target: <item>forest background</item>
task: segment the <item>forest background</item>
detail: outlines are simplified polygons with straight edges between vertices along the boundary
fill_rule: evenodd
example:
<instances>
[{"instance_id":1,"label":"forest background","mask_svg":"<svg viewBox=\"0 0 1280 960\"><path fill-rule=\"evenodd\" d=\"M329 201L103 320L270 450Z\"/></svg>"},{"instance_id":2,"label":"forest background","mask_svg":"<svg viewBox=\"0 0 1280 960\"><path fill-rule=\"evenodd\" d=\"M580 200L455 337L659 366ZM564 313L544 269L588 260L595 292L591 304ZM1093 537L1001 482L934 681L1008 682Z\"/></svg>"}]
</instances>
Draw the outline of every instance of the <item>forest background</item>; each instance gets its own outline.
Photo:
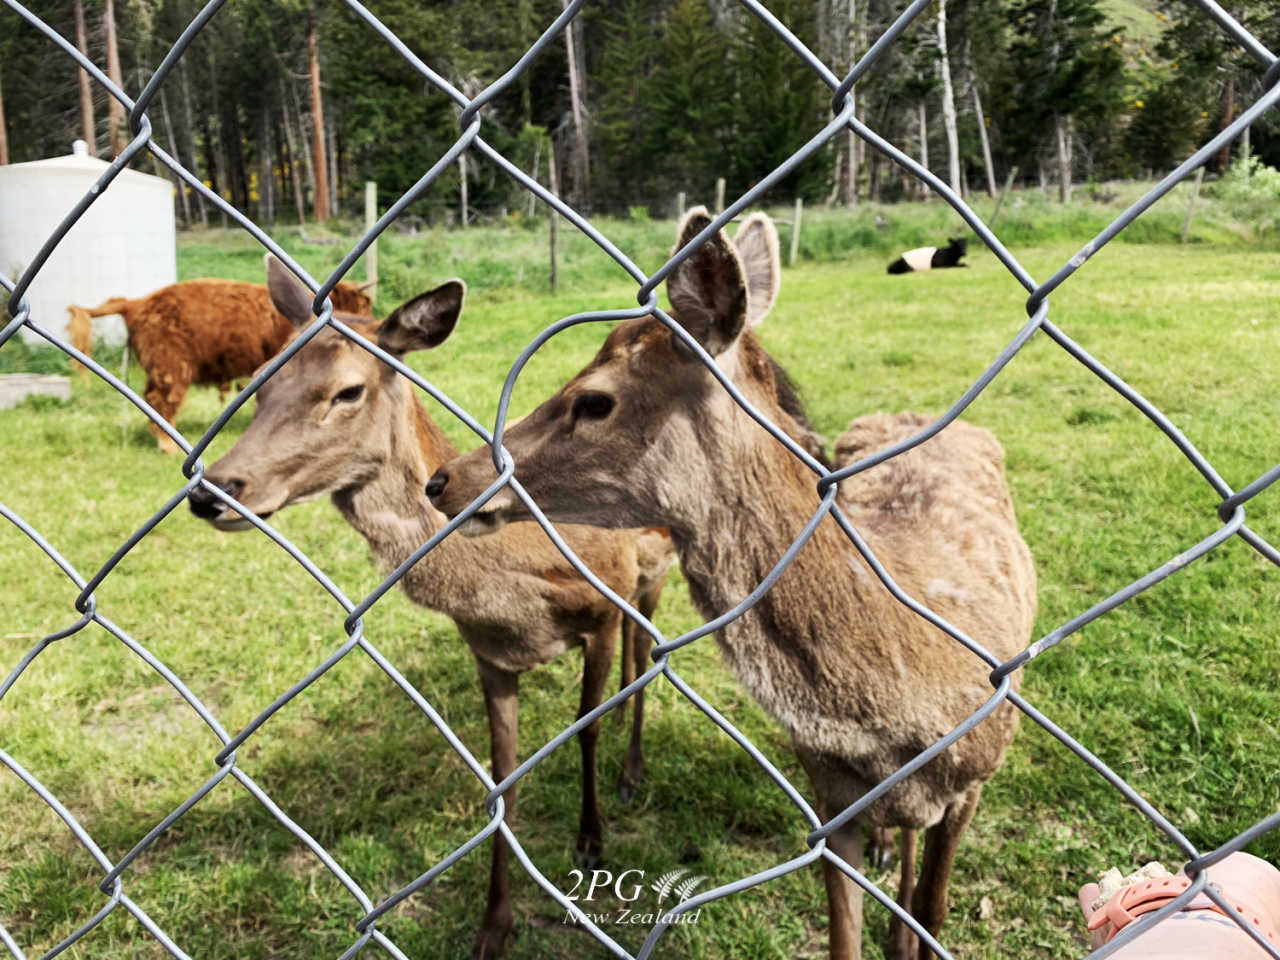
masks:
<instances>
[{"instance_id":1,"label":"forest background","mask_svg":"<svg viewBox=\"0 0 1280 960\"><path fill-rule=\"evenodd\" d=\"M1256 98L1263 84L1263 68L1191 3L1156 0L937 0L855 87L857 115L877 133L906 149L958 189L994 192L1006 181L1043 187L1066 201L1073 184L1158 176L1184 159ZM606 0L585 6L570 28L484 111L484 138L545 184L554 161L560 193L581 212L671 216L679 192L706 201L722 176L729 198L740 194L800 147L830 119L830 91L757 17L729 0ZM234 0L200 33L151 111L157 139L237 207L265 225L356 212L365 180L375 180L384 199L406 191L458 138L458 109L337 0ZM10 16L0 37L0 164L66 154L72 139L84 138L99 157L116 154L129 139L122 110L30 26ZM560 0L376 0L368 8L429 65L470 97L507 71L563 9ZM194 0L31 0L29 8L100 62L135 94L200 7ZM766 201L847 204L918 199L924 188L850 134L833 140L776 186ZM845 72L901 11L886 0L773 0L768 8L837 73ZM431 225L519 218L530 201L497 167L464 159L409 212ZM1280 48L1280 0L1239 0L1226 9L1270 49ZM1280 118L1271 110L1233 147L1272 167L1280 164ZM194 190L176 192L177 214L186 225L210 221ZM1228 170L1226 148L1208 167L1211 176Z\"/></svg>"}]
</instances>

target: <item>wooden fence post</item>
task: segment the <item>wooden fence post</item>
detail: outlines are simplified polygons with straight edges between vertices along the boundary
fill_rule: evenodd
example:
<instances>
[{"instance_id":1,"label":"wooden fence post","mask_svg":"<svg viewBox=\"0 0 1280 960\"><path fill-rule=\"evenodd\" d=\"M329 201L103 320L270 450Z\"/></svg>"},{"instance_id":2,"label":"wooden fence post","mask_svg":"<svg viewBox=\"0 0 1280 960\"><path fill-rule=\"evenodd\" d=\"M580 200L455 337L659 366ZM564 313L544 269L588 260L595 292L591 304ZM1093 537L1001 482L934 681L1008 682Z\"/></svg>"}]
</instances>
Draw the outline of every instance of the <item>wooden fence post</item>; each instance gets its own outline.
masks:
<instances>
[{"instance_id":1,"label":"wooden fence post","mask_svg":"<svg viewBox=\"0 0 1280 960\"><path fill-rule=\"evenodd\" d=\"M789 266L794 266L797 258L798 253L803 205L803 201L801 197L797 197L795 203L789 255Z\"/></svg>"},{"instance_id":2,"label":"wooden fence post","mask_svg":"<svg viewBox=\"0 0 1280 960\"><path fill-rule=\"evenodd\" d=\"M715 212L717 216L724 211L724 204L725 188L726 184L725 179L722 177L717 179L716 183L715 200Z\"/></svg>"},{"instance_id":3,"label":"wooden fence post","mask_svg":"<svg viewBox=\"0 0 1280 960\"><path fill-rule=\"evenodd\" d=\"M558 214L552 206L549 210L549 247L550 267L549 282L551 291L555 292L557 284L557 228ZM559 197L559 184L555 156L554 143L548 153L548 184L551 192L554 196Z\"/></svg>"},{"instance_id":4,"label":"wooden fence post","mask_svg":"<svg viewBox=\"0 0 1280 960\"><path fill-rule=\"evenodd\" d=\"M1011 188L1018 172L1018 168L1016 165L1010 169L1003 188L998 197L991 216L987 224L989 228L993 226L1004 202L1007 194Z\"/></svg>"},{"instance_id":5,"label":"wooden fence post","mask_svg":"<svg viewBox=\"0 0 1280 960\"><path fill-rule=\"evenodd\" d=\"M1181 240L1182 244L1187 242L1194 207L1202 184L1204 173L1204 166L1202 165L1197 169L1196 176L1182 227Z\"/></svg>"}]
</instances>

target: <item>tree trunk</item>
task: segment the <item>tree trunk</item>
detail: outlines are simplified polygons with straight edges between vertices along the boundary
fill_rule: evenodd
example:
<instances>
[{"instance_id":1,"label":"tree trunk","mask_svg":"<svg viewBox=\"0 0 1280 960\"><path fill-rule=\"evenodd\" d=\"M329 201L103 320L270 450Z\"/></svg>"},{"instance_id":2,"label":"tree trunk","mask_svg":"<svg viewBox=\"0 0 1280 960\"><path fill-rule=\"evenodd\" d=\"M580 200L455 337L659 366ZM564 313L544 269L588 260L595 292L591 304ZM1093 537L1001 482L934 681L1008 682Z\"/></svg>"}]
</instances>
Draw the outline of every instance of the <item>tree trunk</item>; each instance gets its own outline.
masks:
<instances>
[{"instance_id":1,"label":"tree trunk","mask_svg":"<svg viewBox=\"0 0 1280 960\"><path fill-rule=\"evenodd\" d=\"M298 168L298 152L286 98L282 88L281 104L282 120L289 157L289 167L293 190L299 227L305 224L305 208L301 178Z\"/></svg>"},{"instance_id":2,"label":"tree trunk","mask_svg":"<svg viewBox=\"0 0 1280 960\"><path fill-rule=\"evenodd\" d=\"M262 112L260 118L260 139L258 148L259 160L258 183L258 217L269 225L273 225L275 217L274 200L274 178L272 168L272 156L269 99L264 101Z\"/></svg>"},{"instance_id":3,"label":"tree trunk","mask_svg":"<svg viewBox=\"0 0 1280 960\"><path fill-rule=\"evenodd\" d=\"M926 104L922 98L918 104L918 118L920 153L920 165L929 170ZM926 199L930 192L927 184L922 181L920 183L922 199Z\"/></svg>"},{"instance_id":4,"label":"tree trunk","mask_svg":"<svg viewBox=\"0 0 1280 960\"><path fill-rule=\"evenodd\" d=\"M108 79L123 91L123 82L119 58L114 12L114 0L105 0L104 15L107 53ZM108 132L110 149L113 156L118 156L127 146L130 139L123 105L113 96L108 97Z\"/></svg>"},{"instance_id":5,"label":"tree trunk","mask_svg":"<svg viewBox=\"0 0 1280 960\"><path fill-rule=\"evenodd\" d=\"M308 6L307 19L307 43L310 71L310 85L315 187L313 195L313 212L317 222L325 222L329 217L329 202L325 139L325 129L320 82L320 72L318 54L318 42L314 11Z\"/></svg>"},{"instance_id":6,"label":"tree trunk","mask_svg":"<svg viewBox=\"0 0 1280 960\"><path fill-rule=\"evenodd\" d=\"M835 143L832 177L832 186L825 202L825 207L830 208L839 200L844 182L843 175L844 166L842 149L838 140Z\"/></svg>"},{"instance_id":7,"label":"tree trunk","mask_svg":"<svg viewBox=\"0 0 1280 960\"><path fill-rule=\"evenodd\" d=\"M228 164L225 156L221 125L222 119L217 95L216 60L212 51L210 51L209 64L212 101L211 122L209 117L205 117L206 153L210 156L214 179L214 192L225 201L229 192L228 175ZM218 205L223 227L227 227L227 216L222 206Z\"/></svg>"},{"instance_id":8,"label":"tree trunk","mask_svg":"<svg viewBox=\"0 0 1280 960\"><path fill-rule=\"evenodd\" d=\"M300 162L302 166L302 172L305 176L305 189L310 191L314 201L316 183L312 161L313 153L304 146L307 139L307 129L304 115L296 90L292 84L287 84L290 95L293 100L294 113L297 121L297 153L294 152L292 138L290 151L291 163Z\"/></svg>"},{"instance_id":9,"label":"tree trunk","mask_svg":"<svg viewBox=\"0 0 1280 960\"><path fill-rule=\"evenodd\" d=\"M1067 141L1066 119L1060 116L1055 116L1055 125L1059 179L1059 198L1061 203L1065 204L1070 201L1072 179L1070 153Z\"/></svg>"},{"instance_id":10,"label":"tree trunk","mask_svg":"<svg viewBox=\"0 0 1280 960\"><path fill-rule=\"evenodd\" d=\"M89 156L97 156L95 123L89 73L82 68L77 70L78 76L82 137L88 146ZM77 50L87 58L87 37L83 5L83 0L75 0L74 11L76 42Z\"/></svg>"},{"instance_id":11,"label":"tree trunk","mask_svg":"<svg viewBox=\"0 0 1280 960\"><path fill-rule=\"evenodd\" d=\"M178 65L181 77L188 146L188 153L189 171L199 179L200 175L198 168L193 117L188 76L184 59L180 58ZM207 215L202 194L198 191L194 191L198 211L202 227L208 227Z\"/></svg>"},{"instance_id":12,"label":"tree trunk","mask_svg":"<svg viewBox=\"0 0 1280 960\"><path fill-rule=\"evenodd\" d=\"M1232 122L1234 115L1234 74L1228 73L1226 85L1222 126L1224 128ZM1219 174L1224 174L1229 166L1230 148L1230 141L1222 146L1218 156L1217 168Z\"/></svg>"},{"instance_id":13,"label":"tree trunk","mask_svg":"<svg viewBox=\"0 0 1280 960\"><path fill-rule=\"evenodd\" d=\"M339 159L336 144L336 123L332 115L328 122L327 145L327 151L329 166L329 198L331 215L335 217L339 216Z\"/></svg>"},{"instance_id":14,"label":"tree trunk","mask_svg":"<svg viewBox=\"0 0 1280 960\"><path fill-rule=\"evenodd\" d=\"M962 192L956 112L947 44L946 25L946 0L938 0L938 9L937 32L939 48L939 69L943 83L942 100L942 110L948 153L948 168L950 187L958 195Z\"/></svg>"},{"instance_id":15,"label":"tree trunk","mask_svg":"<svg viewBox=\"0 0 1280 960\"><path fill-rule=\"evenodd\" d=\"M862 140L850 129L846 134L846 162L844 168L844 201L847 206L854 207L858 205L858 179L860 175ZM847 21L847 65L851 70L857 60L857 52L861 47L857 5L856 0L849 0ZM851 95L854 99L854 116L858 118L858 104L855 90L850 90Z\"/></svg>"},{"instance_id":16,"label":"tree trunk","mask_svg":"<svg viewBox=\"0 0 1280 960\"><path fill-rule=\"evenodd\" d=\"M971 71L970 80L974 103L975 114L979 131L989 196L994 199L997 194L996 183L985 116L982 107L976 74Z\"/></svg>"},{"instance_id":17,"label":"tree trunk","mask_svg":"<svg viewBox=\"0 0 1280 960\"><path fill-rule=\"evenodd\" d=\"M242 211L248 211L250 203L248 167L244 151L245 137L240 125L239 111L233 107L228 114L229 122L225 125L230 134L225 140L230 170L230 183L234 205Z\"/></svg>"},{"instance_id":18,"label":"tree trunk","mask_svg":"<svg viewBox=\"0 0 1280 960\"><path fill-rule=\"evenodd\" d=\"M540 136L536 141L534 155L530 177L534 182L538 182L540 159L542 147L542 139ZM528 193L528 206L527 215L530 220L534 217L536 209L537 194L530 190Z\"/></svg>"},{"instance_id":19,"label":"tree trunk","mask_svg":"<svg viewBox=\"0 0 1280 960\"><path fill-rule=\"evenodd\" d=\"M209 187L217 197L225 199L223 162L219 146L219 138L213 126L217 121L217 117L211 118L207 116L202 119L205 148L205 165ZM223 227L226 227L226 215L220 204L215 204L215 213L221 214Z\"/></svg>"},{"instance_id":20,"label":"tree trunk","mask_svg":"<svg viewBox=\"0 0 1280 960\"><path fill-rule=\"evenodd\" d=\"M589 207L589 155L583 105L585 99L584 80L581 73L582 67L575 35L575 20L566 25L565 32L572 114L574 130L574 172L573 177L575 204L581 211ZM568 0L562 0L564 7L568 8Z\"/></svg>"},{"instance_id":21,"label":"tree trunk","mask_svg":"<svg viewBox=\"0 0 1280 960\"><path fill-rule=\"evenodd\" d=\"M165 128L167 144L175 159L181 164L180 154L174 134L163 86L159 90L160 116ZM177 195L176 202L182 212L182 220L184 228L189 228L191 224L190 206L184 183L175 171L170 171ZM153 154L153 161L158 162Z\"/></svg>"},{"instance_id":22,"label":"tree trunk","mask_svg":"<svg viewBox=\"0 0 1280 960\"><path fill-rule=\"evenodd\" d=\"M175 137L170 114L168 110L164 86L159 89L159 98L161 109L161 116L165 127L167 141L175 159L182 164L179 143ZM175 173L175 183L181 207L184 226L189 229L192 223L190 204L185 182Z\"/></svg>"},{"instance_id":23,"label":"tree trunk","mask_svg":"<svg viewBox=\"0 0 1280 960\"><path fill-rule=\"evenodd\" d=\"M272 141L275 154L275 166L278 171L278 178L273 178L273 185L278 188L281 205L291 190L292 180L290 174L291 159L288 154L286 147L286 134L280 127L279 120L274 120L272 126Z\"/></svg>"}]
</instances>

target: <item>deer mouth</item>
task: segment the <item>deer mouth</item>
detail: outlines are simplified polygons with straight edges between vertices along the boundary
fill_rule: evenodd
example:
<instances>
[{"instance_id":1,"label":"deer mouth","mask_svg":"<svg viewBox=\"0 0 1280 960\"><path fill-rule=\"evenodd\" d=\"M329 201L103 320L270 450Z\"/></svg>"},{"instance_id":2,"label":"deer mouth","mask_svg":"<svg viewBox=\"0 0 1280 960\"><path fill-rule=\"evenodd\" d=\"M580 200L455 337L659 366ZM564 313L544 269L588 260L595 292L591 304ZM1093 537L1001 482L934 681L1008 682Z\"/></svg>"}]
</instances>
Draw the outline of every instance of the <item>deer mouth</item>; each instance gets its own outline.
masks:
<instances>
[{"instance_id":1,"label":"deer mouth","mask_svg":"<svg viewBox=\"0 0 1280 960\"><path fill-rule=\"evenodd\" d=\"M254 528L254 524L246 518L231 510L226 510L209 521L215 528L223 531L236 532L249 530ZM273 510L258 514L259 519L266 521L268 517L272 515Z\"/></svg>"},{"instance_id":2,"label":"deer mouth","mask_svg":"<svg viewBox=\"0 0 1280 960\"><path fill-rule=\"evenodd\" d=\"M463 535L470 537L487 535L499 531L518 513L523 512L523 504L507 489L501 489L481 505L461 523L458 529ZM452 519L463 511L450 514L447 510L446 514Z\"/></svg>"},{"instance_id":3,"label":"deer mouth","mask_svg":"<svg viewBox=\"0 0 1280 960\"><path fill-rule=\"evenodd\" d=\"M496 532L505 526L508 518L500 510L496 509L483 509L468 517L458 528L463 535L470 537L482 536Z\"/></svg>"}]
</instances>

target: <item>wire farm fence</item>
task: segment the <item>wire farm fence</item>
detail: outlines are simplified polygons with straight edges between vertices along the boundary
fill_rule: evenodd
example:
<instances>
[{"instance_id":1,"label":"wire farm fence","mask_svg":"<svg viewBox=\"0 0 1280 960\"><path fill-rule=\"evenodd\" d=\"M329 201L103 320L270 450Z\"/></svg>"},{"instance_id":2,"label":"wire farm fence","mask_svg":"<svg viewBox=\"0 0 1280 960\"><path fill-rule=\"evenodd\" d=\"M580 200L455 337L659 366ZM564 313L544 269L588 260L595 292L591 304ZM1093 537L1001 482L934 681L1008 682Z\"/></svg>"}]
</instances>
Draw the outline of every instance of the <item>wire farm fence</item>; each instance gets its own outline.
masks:
<instances>
[{"instance_id":1,"label":"wire farm fence","mask_svg":"<svg viewBox=\"0 0 1280 960\"><path fill-rule=\"evenodd\" d=\"M673 267L673 261L649 278L587 220L493 149L483 138L483 108L553 42L583 7L585 0L573 1L508 73L470 99L419 59L365 7L345 0L350 10L430 83L459 106L461 132L452 147L378 221L329 276L318 282L298 266L265 232L215 194L155 142L147 108L191 42L223 5L212 0L189 25L136 99L117 87L67 40L13 0L5 0L4 21L25 20L86 71L128 110L133 139L96 184L72 209L21 277L1 276L12 320L0 331L0 348L23 327L86 365L185 450L181 483L173 496L88 577L79 571L32 525L0 502L0 513L46 555L68 579L73 623L41 640L14 666L0 685L0 701L21 682L28 666L52 645L96 623L141 659L175 690L216 739L215 773L114 863L70 809L11 753L0 749L0 761L56 813L102 871L99 910L44 956L52 956L79 942L94 950L94 932L113 911L126 910L173 957L189 955L127 892L131 868L159 837L229 779L240 782L339 881L363 912L341 957L352 957L372 943L395 958L406 955L379 927L379 918L426 887L485 840L507 843L526 872L614 956L631 955L548 879L522 848L519 836L503 822L504 793L582 728L650 683L668 682L745 750L786 795L810 829L807 850L772 868L689 897L654 924L636 957L650 956L668 928L687 912L826 858L911 927L939 958L952 956L873 883L827 849L828 834L970 730L1006 700L1058 740L1107 781L1185 854L1191 887L1162 909L1090 956L1105 957L1203 892L1231 914L1221 894L1207 883L1215 863L1280 825L1280 811L1208 851L1201 850L1114 771L1012 689L1009 677L1090 622L1236 537L1272 564L1280 565L1280 552L1245 523L1246 504L1280 476L1280 464L1235 491L1168 418L1051 322L1049 296L1107 243L1280 99L1280 61L1212 0L1193 0L1205 15L1267 69L1263 95L1240 116L1102 231L1046 281L1037 283L953 189L855 117L852 96L855 85L929 2L914 0L845 77L837 76L760 3L744 0L746 9L768 25L832 92L832 119L804 147L728 207L712 224L716 230L747 208L812 153L848 129L919 178L956 210L1027 292L1027 322L967 391L932 425L905 443L820 477L821 490L927 440L958 416L1038 332L1048 338L1140 411L1176 446L1212 489L1221 525L1214 533L1042 637L1006 663L992 662L990 703L825 825L800 793L743 734L673 671L674 651L713 630L711 624L670 640L583 566L546 523L547 531L585 577L655 639L654 665L632 684L559 733L498 784L424 696L364 635L364 616L418 559L456 529L478 505L457 518L362 600L349 599L311 558L204 478L203 453L229 419L298 350L334 320L327 295L373 241L462 154L494 164L588 236L637 283L638 308L572 316L547 329L512 368L515 372L545 340L572 323L650 313L656 309L655 288ZM315 294L313 323L236 396L204 435L191 444L124 383L42 325L54 318L33 317L23 295L50 254L82 214L143 151L148 151L288 265ZM402 888L377 901L237 764L237 753L266 721L357 647L383 670L441 733L487 792L485 827ZM347 641L275 700L238 734L227 731L213 711L156 656L99 606L97 591L127 555L199 485L248 517L328 592L340 610ZM381 352L382 359L432 395L497 451L501 484L513 483L514 465L496 437L410 368ZM0 940L14 958L27 956L0 919ZM802 544L799 539L761 586L767 590ZM1276 960L1280 952L1241 919L1240 924ZM754 602L750 597L720 620L744 615ZM928 609L909 597L897 596L923 616ZM343 326L340 331L368 349L377 349ZM499 425L504 418L511 383L500 404ZM776 427L764 420L762 425L788 444ZM828 496L822 510L840 512Z\"/></svg>"}]
</instances>

